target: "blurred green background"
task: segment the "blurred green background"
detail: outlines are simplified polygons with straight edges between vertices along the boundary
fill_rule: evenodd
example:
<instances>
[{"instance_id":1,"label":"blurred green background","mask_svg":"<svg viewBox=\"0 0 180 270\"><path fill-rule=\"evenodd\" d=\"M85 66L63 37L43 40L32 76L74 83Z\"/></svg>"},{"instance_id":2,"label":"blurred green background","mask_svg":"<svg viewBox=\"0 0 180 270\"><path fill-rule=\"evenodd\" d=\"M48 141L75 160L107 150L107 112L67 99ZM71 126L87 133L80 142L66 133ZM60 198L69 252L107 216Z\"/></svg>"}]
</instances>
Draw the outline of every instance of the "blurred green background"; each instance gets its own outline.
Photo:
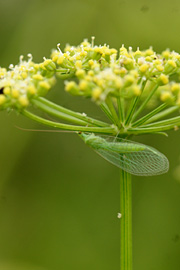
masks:
<instances>
[{"instance_id":1,"label":"blurred green background","mask_svg":"<svg viewBox=\"0 0 180 270\"><path fill-rule=\"evenodd\" d=\"M119 269L119 222L117 215L119 208L119 170L104 160L84 144L75 134L26 132L18 129L14 126L29 128L43 128L14 113L8 114L1 111L0 116L1 129L0 139L0 270L77 270L112 270ZM180 52L180 39L179 35L180 17L180 2L176 0L167 1L159 0L146 1L106 0L50 0L0 0L0 66L8 67L11 63L16 64L21 54L33 53L34 61L41 61L43 56L48 57L52 48L60 41L62 49L66 43L77 45L85 38L95 35L97 44L109 43L112 47L119 48L123 42L127 46L138 47L143 50L151 45L159 52L167 48ZM144 143L154 146L168 157L170 162L170 170L166 175L145 178L141 177L133 177L133 248L134 270L180 270L180 176L174 177L174 171L180 163L180 131L169 132L169 138L157 136L146 136L137 139ZM49 95L49 99L80 112L85 112L92 116L100 118L102 113L91 101L71 96L64 92L63 83L59 82Z\"/></svg>"}]
</instances>

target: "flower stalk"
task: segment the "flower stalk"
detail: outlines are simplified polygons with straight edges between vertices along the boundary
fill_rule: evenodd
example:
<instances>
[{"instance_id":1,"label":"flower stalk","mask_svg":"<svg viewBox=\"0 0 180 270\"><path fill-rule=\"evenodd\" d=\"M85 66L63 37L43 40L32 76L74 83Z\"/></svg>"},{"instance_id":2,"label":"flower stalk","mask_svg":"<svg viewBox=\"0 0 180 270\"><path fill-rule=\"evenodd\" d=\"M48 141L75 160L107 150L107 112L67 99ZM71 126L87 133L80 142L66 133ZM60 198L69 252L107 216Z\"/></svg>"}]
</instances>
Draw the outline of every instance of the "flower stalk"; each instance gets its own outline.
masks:
<instances>
[{"instance_id":1,"label":"flower stalk","mask_svg":"<svg viewBox=\"0 0 180 270\"><path fill-rule=\"evenodd\" d=\"M88 132L93 133L108 134L115 135L117 131L116 132L116 128L112 126L106 127L90 127L78 126L67 124L60 123L53 121L48 120L34 114L26 110L24 110L20 113L25 116L29 118L34 121L44 125L48 126L62 130L78 132Z\"/></svg>"},{"instance_id":2,"label":"flower stalk","mask_svg":"<svg viewBox=\"0 0 180 270\"><path fill-rule=\"evenodd\" d=\"M77 119L82 120L82 124L83 122L89 125L102 127L106 127L110 125L102 121L95 119L91 117L88 117L87 115L72 111L72 110L65 108L62 106L58 105L55 103L53 103L53 102L41 97L40 97L35 100L32 100L33 105L34 104L41 109L42 109L42 105L45 105L46 107L47 108L52 109L58 112L60 112L66 115L71 116L74 118L72 119Z\"/></svg>"},{"instance_id":3,"label":"flower stalk","mask_svg":"<svg viewBox=\"0 0 180 270\"><path fill-rule=\"evenodd\" d=\"M121 170L120 173L120 212L121 216L120 223L120 269L123 270L132 270L132 186L131 175L125 171Z\"/></svg>"}]
</instances>

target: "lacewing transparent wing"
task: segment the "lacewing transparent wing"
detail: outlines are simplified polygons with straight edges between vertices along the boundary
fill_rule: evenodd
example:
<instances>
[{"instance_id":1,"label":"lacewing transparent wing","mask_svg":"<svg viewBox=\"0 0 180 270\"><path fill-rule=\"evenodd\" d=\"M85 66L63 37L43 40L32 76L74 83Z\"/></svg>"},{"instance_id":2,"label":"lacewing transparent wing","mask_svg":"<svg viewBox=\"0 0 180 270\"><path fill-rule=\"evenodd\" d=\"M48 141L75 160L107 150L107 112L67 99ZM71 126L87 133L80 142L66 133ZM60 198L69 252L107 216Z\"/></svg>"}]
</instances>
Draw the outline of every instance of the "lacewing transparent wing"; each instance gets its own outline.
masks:
<instances>
[{"instance_id":1,"label":"lacewing transparent wing","mask_svg":"<svg viewBox=\"0 0 180 270\"><path fill-rule=\"evenodd\" d=\"M120 138L109 136L97 136L93 134L89 134L81 133L80 136L85 142L88 145L94 149L98 154L111 163L129 173L134 175L145 176L149 176L162 174L167 172L169 168L169 162L165 155L164 155L157 150L155 148L138 143L128 140Z\"/></svg>"}]
</instances>

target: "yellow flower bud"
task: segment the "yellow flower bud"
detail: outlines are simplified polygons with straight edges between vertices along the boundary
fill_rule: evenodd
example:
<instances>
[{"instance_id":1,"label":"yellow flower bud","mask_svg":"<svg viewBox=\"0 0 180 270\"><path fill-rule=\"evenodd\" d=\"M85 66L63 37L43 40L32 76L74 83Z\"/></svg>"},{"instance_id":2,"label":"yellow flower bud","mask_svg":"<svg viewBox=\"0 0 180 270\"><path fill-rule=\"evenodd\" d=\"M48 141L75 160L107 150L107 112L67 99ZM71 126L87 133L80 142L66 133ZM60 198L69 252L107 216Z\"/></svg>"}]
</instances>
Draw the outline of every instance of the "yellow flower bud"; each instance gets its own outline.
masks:
<instances>
[{"instance_id":1,"label":"yellow flower bud","mask_svg":"<svg viewBox=\"0 0 180 270\"><path fill-rule=\"evenodd\" d=\"M52 61L55 62L57 62L58 59L58 55L56 55L52 57Z\"/></svg>"},{"instance_id":2,"label":"yellow flower bud","mask_svg":"<svg viewBox=\"0 0 180 270\"><path fill-rule=\"evenodd\" d=\"M132 88L133 92L135 95L136 96L140 96L141 92L141 88L137 85L134 85Z\"/></svg>"},{"instance_id":3,"label":"yellow flower bud","mask_svg":"<svg viewBox=\"0 0 180 270\"><path fill-rule=\"evenodd\" d=\"M166 64L165 65L164 70L166 74L171 73L177 66L174 60L168 60Z\"/></svg>"},{"instance_id":4,"label":"yellow flower bud","mask_svg":"<svg viewBox=\"0 0 180 270\"><path fill-rule=\"evenodd\" d=\"M148 70L149 66L148 64L142 64L139 68L140 72L143 73L144 73Z\"/></svg>"},{"instance_id":5,"label":"yellow flower bud","mask_svg":"<svg viewBox=\"0 0 180 270\"><path fill-rule=\"evenodd\" d=\"M136 60L140 57L142 57L142 52L139 50L138 50L134 52L133 55Z\"/></svg>"},{"instance_id":6,"label":"yellow flower bud","mask_svg":"<svg viewBox=\"0 0 180 270\"><path fill-rule=\"evenodd\" d=\"M0 105L3 105L5 103L6 99L6 97L2 94L0 94Z\"/></svg>"},{"instance_id":7,"label":"yellow flower bud","mask_svg":"<svg viewBox=\"0 0 180 270\"><path fill-rule=\"evenodd\" d=\"M127 75L123 78L125 79L124 86L127 87L133 84L135 80L133 76L129 75Z\"/></svg>"},{"instance_id":8,"label":"yellow flower bud","mask_svg":"<svg viewBox=\"0 0 180 270\"><path fill-rule=\"evenodd\" d=\"M86 90L88 86L88 82L86 80L82 80L79 85L80 90L85 91Z\"/></svg>"},{"instance_id":9,"label":"yellow flower bud","mask_svg":"<svg viewBox=\"0 0 180 270\"><path fill-rule=\"evenodd\" d=\"M57 64L60 65L63 63L64 59L64 55L60 55L62 56L59 56L57 60Z\"/></svg>"},{"instance_id":10,"label":"yellow flower bud","mask_svg":"<svg viewBox=\"0 0 180 270\"><path fill-rule=\"evenodd\" d=\"M87 52L85 51L81 51L80 54L81 57L83 57L87 55Z\"/></svg>"},{"instance_id":11,"label":"yellow flower bud","mask_svg":"<svg viewBox=\"0 0 180 270\"><path fill-rule=\"evenodd\" d=\"M28 99L24 96L20 96L18 100L21 106L26 107L30 104L29 103Z\"/></svg>"},{"instance_id":12,"label":"yellow flower bud","mask_svg":"<svg viewBox=\"0 0 180 270\"><path fill-rule=\"evenodd\" d=\"M110 50L111 54L117 54L117 50L113 48L111 49Z\"/></svg>"},{"instance_id":13,"label":"yellow flower bud","mask_svg":"<svg viewBox=\"0 0 180 270\"><path fill-rule=\"evenodd\" d=\"M85 75L85 71L82 69L78 69L75 74L77 77L82 79L82 77L83 79Z\"/></svg>"},{"instance_id":14,"label":"yellow flower bud","mask_svg":"<svg viewBox=\"0 0 180 270\"><path fill-rule=\"evenodd\" d=\"M5 95L10 95L11 91L11 88L7 86L8 87L5 87L3 91Z\"/></svg>"},{"instance_id":15,"label":"yellow flower bud","mask_svg":"<svg viewBox=\"0 0 180 270\"><path fill-rule=\"evenodd\" d=\"M122 80L119 76L119 78L116 78L115 83L115 87L119 89L122 87Z\"/></svg>"},{"instance_id":16,"label":"yellow flower bud","mask_svg":"<svg viewBox=\"0 0 180 270\"><path fill-rule=\"evenodd\" d=\"M92 81L92 77L88 75L86 75L85 78L86 81Z\"/></svg>"},{"instance_id":17,"label":"yellow flower bud","mask_svg":"<svg viewBox=\"0 0 180 270\"><path fill-rule=\"evenodd\" d=\"M56 70L56 64L50 59L46 59L43 64L43 65L48 71L52 71Z\"/></svg>"},{"instance_id":18,"label":"yellow flower bud","mask_svg":"<svg viewBox=\"0 0 180 270\"><path fill-rule=\"evenodd\" d=\"M176 93L180 92L180 84L176 83L174 83L171 87L171 91L174 93Z\"/></svg>"},{"instance_id":19,"label":"yellow flower bud","mask_svg":"<svg viewBox=\"0 0 180 270\"><path fill-rule=\"evenodd\" d=\"M169 92L165 92L161 93L160 99L162 100L160 101L166 102L172 100L173 97L171 93Z\"/></svg>"},{"instance_id":20,"label":"yellow flower bud","mask_svg":"<svg viewBox=\"0 0 180 270\"><path fill-rule=\"evenodd\" d=\"M24 72L21 73L22 78L25 79L27 78L28 74L28 73L24 71Z\"/></svg>"},{"instance_id":21,"label":"yellow flower bud","mask_svg":"<svg viewBox=\"0 0 180 270\"><path fill-rule=\"evenodd\" d=\"M148 56L144 59L148 62L152 62L152 57Z\"/></svg>"},{"instance_id":22,"label":"yellow flower bud","mask_svg":"<svg viewBox=\"0 0 180 270\"><path fill-rule=\"evenodd\" d=\"M134 68L134 61L132 59L128 58L126 59L124 59L123 63L126 69L129 70Z\"/></svg>"},{"instance_id":23,"label":"yellow flower bud","mask_svg":"<svg viewBox=\"0 0 180 270\"><path fill-rule=\"evenodd\" d=\"M127 54L127 50L124 46L123 44L122 47L120 49L120 54L123 55Z\"/></svg>"},{"instance_id":24,"label":"yellow flower bud","mask_svg":"<svg viewBox=\"0 0 180 270\"><path fill-rule=\"evenodd\" d=\"M119 72L119 75L123 77L127 72L128 71L124 68L121 68Z\"/></svg>"},{"instance_id":25,"label":"yellow flower bud","mask_svg":"<svg viewBox=\"0 0 180 270\"><path fill-rule=\"evenodd\" d=\"M36 74L32 76L33 79L41 81L39 80L43 80L43 76L39 74Z\"/></svg>"},{"instance_id":26,"label":"yellow flower bud","mask_svg":"<svg viewBox=\"0 0 180 270\"><path fill-rule=\"evenodd\" d=\"M102 79L98 80L98 78L96 82L98 86L103 87L104 85L104 80ZM95 81L95 80L94 79L94 81Z\"/></svg>"},{"instance_id":27,"label":"yellow flower bud","mask_svg":"<svg viewBox=\"0 0 180 270\"><path fill-rule=\"evenodd\" d=\"M36 89L33 85L29 85L27 88L27 92L31 94L32 95L36 94Z\"/></svg>"},{"instance_id":28,"label":"yellow flower bud","mask_svg":"<svg viewBox=\"0 0 180 270\"><path fill-rule=\"evenodd\" d=\"M18 90L14 88L11 90L11 94L13 98L18 98L20 94Z\"/></svg>"},{"instance_id":29,"label":"yellow flower bud","mask_svg":"<svg viewBox=\"0 0 180 270\"><path fill-rule=\"evenodd\" d=\"M85 47L90 46L90 44L86 39L80 44L83 45Z\"/></svg>"},{"instance_id":30,"label":"yellow flower bud","mask_svg":"<svg viewBox=\"0 0 180 270\"><path fill-rule=\"evenodd\" d=\"M159 72L162 72L164 69L165 68L161 65L157 65L156 68Z\"/></svg>"},{"instance_id":31,"label":"yellow flower bud","mask_svg":"<svg viewBox=\"0 0 180 270\"><path fill-rule=\"evenodd\" d=\"M48 82L42 81L40 83L39 81L39 86L45 89L49 90L51 86L50 85Z\"/></svg>"},{"instance_id":32,"label":"yellow flower bud","mask_svg":"<svg viewBox=\"0 0 180 270\"><path fill-rule=\"evenodd\" d=\"M102 89L99 87L95 87L97 88L94 88L92 92L92 96L94 100L98 100L99 99L102 92Z\"/></svg>"},{"instance_id":33,"label":"yellow flower bud","mask_svg":"<svg viewBox=\"0 0 180 270\"><path fill-rule=\"evenodd\" d=\"M70 90L77 86L75 82L73 81L69 82L68 82L65 87L65 89L67 92L72 91Z\"/></svg>"},{"instance_id":34,"label":"yellow flower bud","mask_svg":"<svg viewBox=\"0 0 180 270\"><path fill-rule=\"evenodd\" d=\"M167 59L170 57L170 51L168 50L166 50L162 52L162 56Z\"/></svg>"},{"instance_id":35,"label":"yellow flower bud","mask_svg":"<svg viewBox=\"0 0 180 270\"><path fill-rule=\"evenodd\" d=\"M136 70L132 70L129 72L131 73L129 74L134 76L134 78L138 78L139 76L138 72Z\"/></svg>"},{"instance_id":36,"label":"yellow flower bud","mask_svg":"<svg viewBox=\"0 0 180 270\"><path fill-rule=\"evenodd\" d=\"M120 68L116 68L113 70L116 75L120 75L121 71Z\"/></svg>"},{"instance_id":37,"label":"yellow flower bud","mask_svg":"<svg viewBox=\"0 0 180 270\"><path fill-rule=\"evenodd\" d=\"M76 61L75 65L76 69L81 69L82 67L82 62L83 61L80 60Z\"/></svg>"},{"instance_id":38,"label":"yellow flower bud","mask_svg":"<svg viewBox=\"0 0 180 270\"><path fill-rule=\"evenodd\" d=\"M67 82L65 86L65 90L68 92L69 92L74 95L78 95L79 93L79 88L77 84L73 81L69 82Z\"/></svg>"},{"instance_id":39,"label":"yellow flower bud","mask_svg":"<svg viewBox=\"0 0 180 270\"><path fill-rule=\"evenodd\" d=\"M161 61L158 59L157 59L153 61L153 64L156 65L161 65Z\"/></svg>"},{"instance_id":40,"label":"yellow flower bud","mask_svg":"<svg viewBox=\"0 0 180 270\"><path fill-rule=\"evenodd\" d=\"M94 61L92 59L88 61L89 65L92 66L94 65Z\"/></svg>"},{"instance_id":41,"label":"yellow flower bud","mask_svg":"<svg viewBox=\"0 0 180 270\"><path fill-rule=\"evenodd\" d=\"M147 49L145 52L145 55L148 56L150 56L154 54L154 51L150 48L151 49Z\"/></svg>"},{"instance_id":42,"label":"yellow flower bud","mask_svg":"<svg viewBox=\"0 0 180 270\"><path fill-rule=\"evenodd\" d=\"M94 71L93 70L89 70L88 73L89 76L94 76Z\"/></svg>"},{"instance_id":43,"label":"yellow flower bud","mask_svg":"<svg viewBox=\"0 0 180 270\"><path fill-rule=\"evenodd\" d=\"M103 54L103 49L99 47L95 47L94 50L94 52L101 54Z\"/></svg>"},{"instance_id":44,"label":"yellow flower bud","mask_svg":"<svg viewBox=\"0 0 180 270\"><path fill-rule=\"evenodd\" d=\"M40 64L34 64L34 69L37 70L40 68Z\"/></svg>"},{"instance_id":45,"label":"yellow flower bud","mask_svg":"<svg viewBox=\"0 0 180 270\"><path fill-rule=\"evenodd\" d=\"M169 80L167 75L163 74L161 74L158 79L158 83L161 85L165 85L168 84Z\"/></svg>"}]
</instances>

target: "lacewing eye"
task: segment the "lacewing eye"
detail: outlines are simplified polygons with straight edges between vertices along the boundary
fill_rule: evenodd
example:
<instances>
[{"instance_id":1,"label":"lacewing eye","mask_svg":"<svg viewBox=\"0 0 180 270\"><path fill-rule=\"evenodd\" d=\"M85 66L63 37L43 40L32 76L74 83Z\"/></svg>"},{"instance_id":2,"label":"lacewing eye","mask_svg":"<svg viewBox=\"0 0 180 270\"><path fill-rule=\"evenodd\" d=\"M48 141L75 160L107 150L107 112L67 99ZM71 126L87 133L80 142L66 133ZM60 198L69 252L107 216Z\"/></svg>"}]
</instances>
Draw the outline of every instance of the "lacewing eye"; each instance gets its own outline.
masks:
<instances>
[{"instance_id":1,"label":"lacewing eye","mask_svg":"<svg viewBox=\"0 0 180 270\"><path fill-rule=\"evenodd\" d=\"M149 176L162 174L167 172L169 168L169 162L165 155L161 153L157 150L152 147L148 146L128 140L123 139L109 136L96 136L92 134L83 134L82 139L91 147L101 156L108 161L118 167L125 171L129 172L131 174L142 176Z\"/></svg>"}]
</instances>

